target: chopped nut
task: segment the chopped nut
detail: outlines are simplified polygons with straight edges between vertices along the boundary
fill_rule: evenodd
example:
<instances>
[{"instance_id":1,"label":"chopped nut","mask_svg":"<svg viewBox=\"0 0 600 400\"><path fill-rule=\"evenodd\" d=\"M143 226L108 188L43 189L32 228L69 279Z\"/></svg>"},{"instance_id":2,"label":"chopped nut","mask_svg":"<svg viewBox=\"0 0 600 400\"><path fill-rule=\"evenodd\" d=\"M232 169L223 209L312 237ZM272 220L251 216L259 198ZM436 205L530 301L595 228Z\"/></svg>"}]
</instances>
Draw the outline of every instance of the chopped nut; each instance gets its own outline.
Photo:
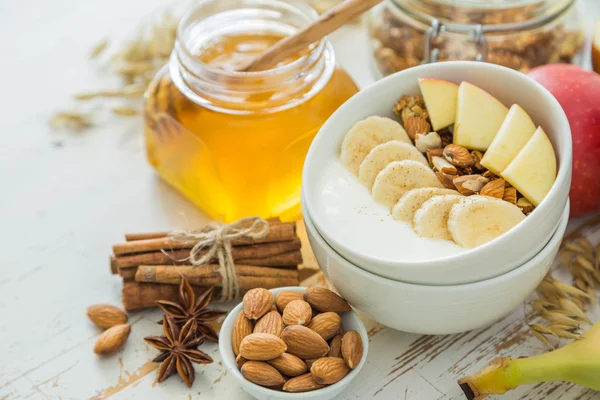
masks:
<instances>
[{"instance_id":1,"label":"chopped nut","mask_svg":"<svg viewBox=\"0 0 600 400\"><path fill-rule=\"evenodd\" d=\"M431 149L426 151L427 158L431 167L433 168L433 157L443 157L443 149L439 148L440 149Z\"/></svg>"},{"instance_id":2,"label":"chopped nut","mask_svg":"<svg viewBox=\"0 0 600 400\"><path fill-rule=\"evenodd\" d=\"M455 177L453 180L453 184L460 193L464 195L472 195L479 192L490 180L480 175L465 175L463 176Z\"/></svg>"},{"instance_id":3,"label":"chopped nut","mask_svg":"<svg viewBox=\"0 0 600 400\"><path fill-rule=\"evenodd\" d=\"M534 207L534 206L530 201L523 197L523 198L518 199L516 204L522 211L526 215L533 211Z\"/></svg>"},{"instance_id":4,"label":"chopped nut","mask_svg":"<svg viewBox=\"0 0 600 400\"><path fill-rule=\"evenodd\" d=\"M495 174L491 171L487 170L482 174L482 176L491 180L494 180L500 178Z\"/></svg>"},{"instance_id":5,"label":"chopped nut","mask_svg":"<svg viewBox=\"0 0 600 400\"><path fill-rule=\"evenodd\" d=\"M451 163L456 166L461 167L467 167L472 166L475 162L473 157L466 148L458 145L452 144L448 144L444 149L443 153L445 158Z\"/></svg>"},{"instance_id":6,"label":"chopped nut","mask_svg":"<svg viewBox=\"0 0 600 400\"><path fill-rule=\"evenodd\" d=\"M473 165L476 169L481 170L485 170L485 166L484 168L480 163L480 162L483 157L483 153L479 151L475 150L471 152L471 156L472 156L474 160L474 164Z\"/></svg>"},{"instance_id":7,"label":"chopped nut","mask_svg":"<svg viewBox=\"0 0 600 400\"><path fill-rule=\"evenodd\" d=\"M497 179L492 181L491 181L486 184L481 188L480 193L482 195L493 197L501 199L503 198L505 189L504 186L504 179Z\"/></svg>"},{"instance_id":8,"label":"chopped nut","mask_svg":"<svg viewBox=\"0 0 600 400\"><path fill-rule=\"evenodd\" d=\"M409 137L413 140L415 140L417 134L424 134L430 131L431 127L427 121L421 117L418 116L408 117L404 124L404 127Z\"/></svg>"},{"instance_id":9,"label":"chopped nut","mask_svg":"<svg viewBox=\"0 0 600 400\"><path fill-rule=\"evenodd\" d=\"M504 191L503 200L504 200L511 203L516 205L517 201L517 192L516 188L512 187L508 187L510 188L505 188Z\"/></svg>"},{"instance_id":10,"label":"chopped nut","mask_svg":"<svg viewBox=\"0 0 600 400\"><path fill-rule=\"evenodd\" d=\"M455 166L450 163L445 159L443 157L439 157L435 156L436 157L432 157L432 159L433 169L437 171L442 171L444 168L449 169L453 169L455 172L451 174L456 176L458 172Z\"/></svg>"},{"instance_id":11,"label":"chopped nut","mask_svg":"<svg viewBox=\"0 0 600 400\"><path fill-rule=\"evenodd\" d=\"M457 189L454 184L453 181L454 175L450 175L446 173L439 171L436 174L440 180L441 182L446 188L455 190Z\"/></svg>"},{"instance_id":12,"label":"chopped nut","mask_svg":"<svg viewBox=\"0 0 600 400\"><path fill-rule=\"evenodd\" d=\"M458 175L458 170L454 167L448 168L450 167L445 167L441 169L441 173L442 172L446 174L453 175Z\"/></svg>"},{"instance_id":13,"label":"chopped nut","mask_svg":"<svg viewBox=\"0 0 600 400\"><path fill-rule=\"evenodd\" d=\"M440 135L436 132L430 132L425 134L417 133L415 137L415 145L418 150L423 153L427 152L427 150L434 149L441 149L442 143Z\"/></svg>"},{"instance_id":14,"label":"chopped nut","mask_svg":"<svg viewBox=\"0 0 600 400\"><path fill-rule=\"evenodd\" d=\"M394 108L394 112L402 117L403 123L406 123L407 119L413 117L419 117L427 120L429 117L425 104L424 100L422 96L410 96L406 95L401 97L401 99L396 104Z\"/></svg>"}]
</instances>

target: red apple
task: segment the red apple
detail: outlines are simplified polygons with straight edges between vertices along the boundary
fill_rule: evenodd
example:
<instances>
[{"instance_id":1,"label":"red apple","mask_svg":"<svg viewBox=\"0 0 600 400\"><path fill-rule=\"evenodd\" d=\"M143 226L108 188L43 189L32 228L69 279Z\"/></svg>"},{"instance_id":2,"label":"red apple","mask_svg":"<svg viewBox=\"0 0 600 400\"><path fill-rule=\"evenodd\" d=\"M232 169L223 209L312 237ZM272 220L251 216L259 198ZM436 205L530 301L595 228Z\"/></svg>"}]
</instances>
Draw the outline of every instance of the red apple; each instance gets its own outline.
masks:
<instances>
[{"instance_id":1,"label":"red apple","mask_svg":"<svg viewBox=\"0 0 600 400\"><path fill-rule=\"evenodd\" d=\"M572 183L570 191L571 211L571 217L580 217L600 210L600 75L594 72L584 70L577 66L564 64L542 66L533 69L527 74L540 83L550 91L562 106L567 116L571 127L573 144L573 168Z\"/></svg>"}]
</instances>

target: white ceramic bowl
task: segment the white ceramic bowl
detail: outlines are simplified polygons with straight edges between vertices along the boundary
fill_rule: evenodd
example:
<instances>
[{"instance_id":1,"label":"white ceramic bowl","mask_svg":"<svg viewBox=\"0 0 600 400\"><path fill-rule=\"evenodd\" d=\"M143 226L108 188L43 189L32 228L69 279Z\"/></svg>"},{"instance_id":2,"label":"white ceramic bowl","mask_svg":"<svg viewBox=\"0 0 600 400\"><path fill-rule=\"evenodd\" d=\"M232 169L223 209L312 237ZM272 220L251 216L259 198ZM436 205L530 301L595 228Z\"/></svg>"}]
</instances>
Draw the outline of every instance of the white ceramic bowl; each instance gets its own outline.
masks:
<instances>
[{"instance_id":1,"label":"white ceramic bowl","mask_svg":"<svg viewBox=\"0 0 600 400\"><path fill-rule=\"evenodd\" d=\"M356 313L352 311L341 314L342 326L346 331L355 330L360 334L363 344L363 355L362 359L356 368L352 369L348 375L338 382L321 389L309 392L297 393L290 393L269 389L255 384L245 379L236 364L232 346L232 330L238 315L242 310L242 305L241 303L229 313L220 330L219 341L219 352L224 363L234 378L238 381L245 391L255 398L262 400L326 400L336 398L350 383L363 367L367 357L369 339L364 325ZM269 290L275 295L280 292L285 291L291 291L303 293L307 289L304 287L285 287Z\"/></svg>"},{"instance_id":2,"label":"white ceramic bowl","mask_svg":"<svg viewBox=\"0 0 600 400\"><path fill-rule=\"evenodd\" d=\"M542 86L522 73L498 65L476 62L459 61L428 64L405 70L388 77L361 91L350 99L333 114L314 139L307 156L303 172L303 212L308 214L323 237L334 249L351 262L370 272L398 281L429 285L448 285L475 282L501 275L528 261L546 245L557 225L567 201L571 177L572 150L570 128L565 114L556 99ZM333 160L339 160L340 146L344 136L356 122L372 115L394 117L391 110L394 103L404 94L419 94L418 81L420 77L439 78L457 82L468 81L486 90L508 106L516 103L522 106L537 124L542 126L553 143L559 162L558 176L552 189L543 202L519 225L500 237L477 248L439 258L433 248L424 260L408 261L374 254L368 244L349 243L354 238L373 234L372 230L378 221L367 224L364 219L359 221L349 218L334 204L323 205L322 196L326 189L320 179ZM403 245L402 238L392 239L389 246L399 246L401 251L411 252L411 245Z\"/></svg>"},{"instance_id":3,"label":"white ceramic bowl","mask_svg":"<svg viewBox=\"0 0 600 400\"><path fill-rule=\"evenodd\" d=\"M344 298L354 307L380 323L395 329L420 334L451 334L486 327L507 316L527 298L535 289L549 270L557 253L568 222L569 206L567 201L558 226L551 239L541 252L524 264L503 275L479 282L452 286L427 286L404 283L384 278L363 270L342 257L331 248L318 232L309 215L305 213L304 218L309 240L318 263L330 281Z\"/></svg>"}]
</instances>

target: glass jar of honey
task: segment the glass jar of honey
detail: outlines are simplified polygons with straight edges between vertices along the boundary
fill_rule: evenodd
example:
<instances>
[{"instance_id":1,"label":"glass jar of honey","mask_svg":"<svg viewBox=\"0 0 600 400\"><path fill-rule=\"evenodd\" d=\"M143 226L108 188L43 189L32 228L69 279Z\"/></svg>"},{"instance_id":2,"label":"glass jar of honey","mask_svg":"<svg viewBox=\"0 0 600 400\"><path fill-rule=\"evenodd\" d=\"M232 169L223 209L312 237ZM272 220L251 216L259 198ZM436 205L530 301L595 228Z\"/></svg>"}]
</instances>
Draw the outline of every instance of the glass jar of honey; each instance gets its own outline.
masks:
<instances>
[{"instance_id":1,"label":"glass jar of honey","mask_svg":"<svg viewBox=\"0 0 600 400\"><path fill-rule=\"evenodd\" d=\"M321 126L336 109L358 90L349 76L337 66L331 44L324 39L269 70L254 72L238 72L241 67L282 38L318 18L318 14L303 2L291 0L205 0L180 21L176 43L169 64L158 73L146 93L145 116L145 134L148 160L163 178L217 220L232 221L245 216L278 217L292 221L300 216L300 190L303 162L311 141Z\"/></svg>"}]
</instances>

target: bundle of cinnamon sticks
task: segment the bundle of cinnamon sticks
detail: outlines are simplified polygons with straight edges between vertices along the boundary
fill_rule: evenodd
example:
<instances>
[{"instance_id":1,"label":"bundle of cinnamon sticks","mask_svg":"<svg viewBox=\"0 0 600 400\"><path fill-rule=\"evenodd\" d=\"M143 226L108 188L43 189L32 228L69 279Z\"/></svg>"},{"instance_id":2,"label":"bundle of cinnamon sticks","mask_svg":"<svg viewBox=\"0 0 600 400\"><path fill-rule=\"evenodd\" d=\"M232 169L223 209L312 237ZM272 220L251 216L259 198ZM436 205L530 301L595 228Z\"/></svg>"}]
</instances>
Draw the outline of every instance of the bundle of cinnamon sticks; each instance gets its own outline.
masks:
<instances>
[{"instance_id":1,"label":"bundle of cinnamon sticks","mask_svg":"<svg viewBox=\"0 0 600 400\"><path fill-rule=\"evenodd\" d=\"M210 264L194 267L189 260L190 251L195 243L176 241L170 238L167 232L153 232L155 233L125 234L125 242L114 245L110 260L111 272L120 275L123 279L122 299L126 310L132 310L156 306L156 300L176 300L181 276L185 276L191 284L201 292L207 287L221 286L221 276L218 271L219 266L216 259ZM271 288L286 286L295 286L299 284L298 265L302 263L301 242L297 235L295 223L281 222L275 218L269 221L269 232L264 238L255 240L244 237L232 240L232 257L235 263L238 284L242 291L258 287ZM201 250L200 256L208 250Z\"/></svg>"}]
</instances>

